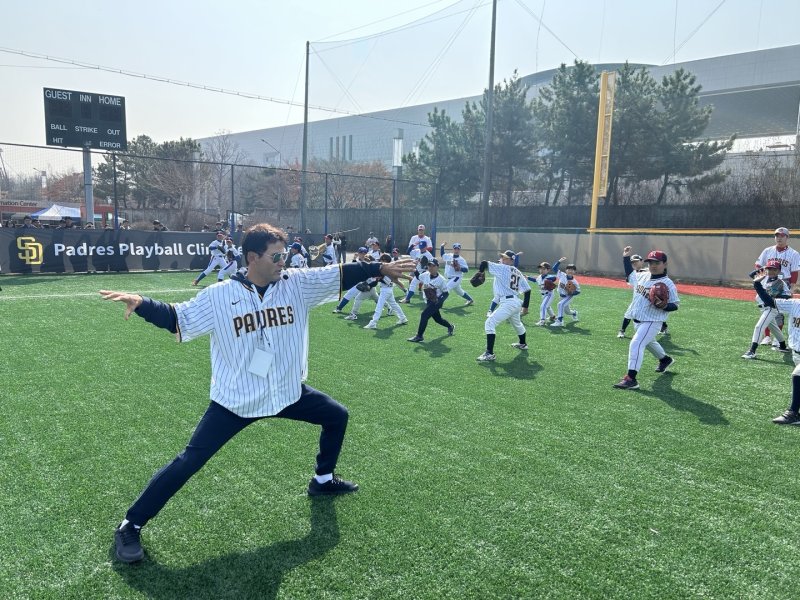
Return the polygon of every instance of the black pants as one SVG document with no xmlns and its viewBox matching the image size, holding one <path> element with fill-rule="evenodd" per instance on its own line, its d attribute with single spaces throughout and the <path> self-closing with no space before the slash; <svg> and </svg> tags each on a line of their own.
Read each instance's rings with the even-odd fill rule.
<svg viewBox="0 0 800 600">
<path fill-rule="evenodd" d="M 437 323 L 444 327 L 449 329 L 451 325 L 448 321 L 443 318 L 440 312 L 440 309 L 448 294 L 444 294 L 437 302 L 427 301 L 426 306 L 421 315 L 420 322 L 417 334 L 418 337 L 424 337 L 424 333 L 427 327 L 428 321 L 432 318 Z"/>
<path fill-rule="evenodd" d="M 126 514 L 126 518 L 136 525 L 143 526 L 158 513 L 169 500 L 227 442 L 248 425 L 265 417 L 244 418 L 239 416 L 217 403 L 212 401 L 196 428 L 186 448 L 153 476 L 147 486 Z M 282 410 L 275 417 L 291 419 L 322 426 L 315 470 L 316 474 L 325 474 L 334 472 L 342 446 L 348 419 L 347 409 L 327 395 L 303 384 L 300 399 Z"/>
</svg>

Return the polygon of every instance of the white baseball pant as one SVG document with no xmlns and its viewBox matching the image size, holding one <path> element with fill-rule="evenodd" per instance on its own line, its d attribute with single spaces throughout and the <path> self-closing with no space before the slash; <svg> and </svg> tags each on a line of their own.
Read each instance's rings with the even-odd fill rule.
<svg viewBox="0 0 800 600">
<path fill-rule="evenodd" d="M 500 299 L 497 307 L 485 321 L 485 333 L 490 334 L 495 334 L 498 325 L 507 320 L 515 330 L 518 335 L 521 335 L 527 331 L 521 321 L 521 315 L 522 301 L 517 295 Z"/>
<path fill-rule="evenodd" d="M 628 369 L 631 370 L 639 371 L 644 357 L 644 350 L 647 349 L 659 360 L 664 357 L 666 353 L 661 345 L 656 341 L 656 337 L 661 329 L 662 321 L 646 321 L 638 322 L 634 321 L 634 326 L 635 332 L 632 338 L 629 346 Z"/>
</svg>

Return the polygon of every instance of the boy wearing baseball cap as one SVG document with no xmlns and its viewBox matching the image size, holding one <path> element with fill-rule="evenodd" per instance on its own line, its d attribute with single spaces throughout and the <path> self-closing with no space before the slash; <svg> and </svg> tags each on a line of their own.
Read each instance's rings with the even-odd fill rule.
<svg viewBox="0 0 800 600">
<path fill-rule="evenodd" d="M 648 271 L 637 272 L 632 284 L 635 291 L 633 299 L 628 311 L 634 323 L 635 332 L 629 345 L 628 364 L 628 372 L 614 387 L 620 389 L 632 390 L 639 389 L 637 376 L 643 362 L 645 350 L 649 350 L 659 361 L 656 372 L 663 373 L 674 363 L 674 359 L 666 354 L 662 346 L 656 341 L 656 337 L 669 313 L 678 310 L 679 300 L 676 286 L 667 275 L 667 255 L 661 250 L 652 250 L 643 261 L 648 265 Z M 633 270 L 630 258 L 631 246 L 626 246 L 623 252 L 623 263 L 626 275 L 630 276 Z M 665 285 L 669 296 L 665 299 L 655 298 L 651 300 L 651 289 L 659 284 Z"/>
<path fill-rule="evenodd" d="M 762 312 L 753 332 L 751 347 L 741 358 L 748 359 L 755 359 L 758 346 L 766 329 L 772 327 L 772 336 L 778 342 L 778 346 L 773 346 L 773 350 L 788 352 L 785 339 L 781 329 L 783 325 L 783 314 L 774 307 L 766 306 L 757 294 L 755 300 Z M 757 275 L 763 275 L 765 270 L 767 275 L 761 282 L 762 286 L 772 298 L 790 298 L 791 294 L 788 285 L 780 276 L 781 262 L 777 259 L 769 259 L 764 270 L 760 271 Z"/>
<path fill-rule="evenodd" d="M 781 278 L 789 284 L 790 292 L 794 292 L 800 272 L 800 253 L 788 245 L 788 241 L 790 234 L 789 230 L 785 227 L 778 227 L 774 232 L 775 244 L 764 249 L 755 262 L 755 266 L 756 270 L 760 270 L 766 267 L 767 263 L 770 259 L 776 259 L 780 261 L 781 267 L 780 272 Z M 771 330 L 768 326 L 764 331 L 765 336 L 761 344 L 766 345 L 774 344 L 771 335 Z"/>
<path fill-rule="evenodd" d="M 623 250 L 623 259 L 624 265 L 628 264 L 625 262 L 626 253 L 628 253 L 632 271 L 628 272 L 628 267 L 626 266 L 626 277 L 628 285 L 633 288 L 634 298 L 636 293 L 635 281 L 637 273 L 648 270 L 641 255 L 637 254 L 630 255 L 631 250 L 631 246 L 626 246 Z M 629 305 L 624 315 L 621 327 L 616 338 L 625 338 L 625 332 L 631 321 L 629 314 L 631 305 Z"/>
</svg>

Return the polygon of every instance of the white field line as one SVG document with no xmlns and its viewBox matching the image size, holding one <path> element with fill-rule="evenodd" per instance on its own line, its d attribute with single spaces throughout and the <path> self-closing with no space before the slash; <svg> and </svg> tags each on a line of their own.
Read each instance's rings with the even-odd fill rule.
<svg viewBox="0 0 800 600">
<path fill-rule="evenodd" d="M 44 299 L 46 300 L 53 299 L 66 299 L 84 297 L 95 297 L 99 300 L 103 300 L 96 290 L 95 292 L 84 292 L 56 294 L 46 294 L 6 296 L 3 292 L 0 292 L 0 302 L 4 301 L 19 300 Z M 146 296 L 163 294 L 178 293 L 190 293 L 195 294 L 203 288 L 197 288 L 185 289 L 159 289 L 138 291 L 134 292 Z"/>
</svg>

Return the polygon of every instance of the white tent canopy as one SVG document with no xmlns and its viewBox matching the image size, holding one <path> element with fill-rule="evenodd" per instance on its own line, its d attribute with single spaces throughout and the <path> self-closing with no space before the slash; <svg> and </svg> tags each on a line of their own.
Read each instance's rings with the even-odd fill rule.
<svg viewBox="0 0 800 600">
<path fill-rule="evenodd" d="M 80 209 L 76 208 L 62 206 L 57 204 L 54 204 L 50 207 L 31 214 L 32 217 L 42 220 L 59 220 L 66 217 L 70 217 L 74 219 L 81 219 Z"/>
</svg>

